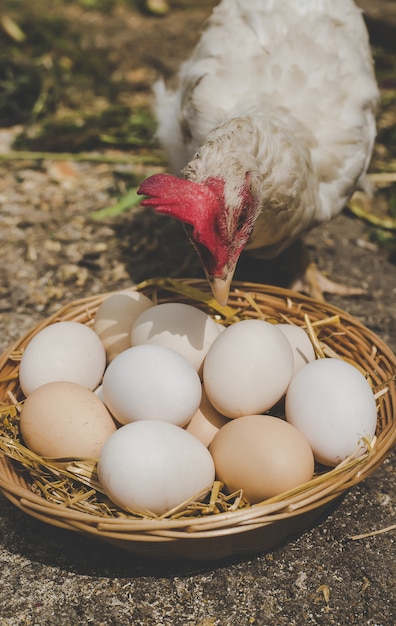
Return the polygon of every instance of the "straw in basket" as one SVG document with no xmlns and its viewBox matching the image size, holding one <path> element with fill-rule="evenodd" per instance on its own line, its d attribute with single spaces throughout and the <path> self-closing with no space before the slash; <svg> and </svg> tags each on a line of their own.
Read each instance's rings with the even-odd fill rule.
<svg viewBox="0 0 396 626">
<path fill-rule="evenodd" d="M 135 287 L 156 302 L 183 302 L 201 308 L 226 325 L 241 319 L 257 318 L 275 322 L 287 322 L 307 327 L 317 350 L 351 361 L 369 378 L 376 393 L 378 409 L 376 438 L 363 456 L 349 459 L 333 469 L 319 472 L 307 483 L 291 491 L 251 506 L 244 501 L 241 493 L 228 495 L 222 491 L 222 485 L 216 481 L 209 496 L 202 502 L 189 502 L 161 517 L 127 514 L 111 503 L 101 491 L 93 464 L 75 462 L 62 469 L 26 449 L 20 441 L 17 406 L 24 398 L 18 381 L 18 367 L 21 353 L 32 338 L 43 328 L 57 321 L 77 321 L 91 326 L 98 308 L 109 293 L 74 301 L 35 327 L 7 350 L 0 359 L 0 491 L 14 504 L 28 514 L 44 522 L 112 543 L 135 554 L 167 559 L 178 558 L 212 560 L 238 554 L 253 554 L 271 549 L 287 537 L 308 527 L 339 497 L 378 468 L 390 452 L 396 441 L 395 417 L 396 413 L 396 358 L 392 351 L 371 331 L 353 317 L 337 308 L 285 289 L 250 283 L 235 282 L 226 308 L 219 306 L 206 291 L 206 282 L 199 280 L 173 280 L 164 278 L 147 281 Z"/>
</svg>

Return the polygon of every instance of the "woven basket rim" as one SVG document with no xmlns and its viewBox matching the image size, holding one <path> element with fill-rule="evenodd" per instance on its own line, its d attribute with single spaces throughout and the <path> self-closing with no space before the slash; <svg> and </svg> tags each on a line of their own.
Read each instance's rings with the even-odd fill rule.
<svg viewBox="0 0 396 626">
<path fill-rule="evenodd" d="M 343 468 L 337 468 L 327 471 L 325 477 L 314 477 L 306 486 L 265 502 L 235 510 L 204 516 L 150 519 L 127 517 L 107 517 L 63 507 L 31 491 L 26 481 L 9 458 L 0 454 L 0 489 L 6 497 L 26 513 L 51 524 L 114 542 L 121 541 L 123 547 L 161 543 L 190 542 L 199 538 L 218 538 L 231 535 L 243 535 L 319 511 L 377 469 L 389 454 L 396 442 L 395 416 L 396 398 L 395 381 L 391 380 L 383 401 L 375 445 L 366 455 Z M 213 301 L 208 293 L 205 301 L 193 301 L 182 292 L 186 288 L 196 289 L 207 293 L 206 281 L 199 279 L 177 279 L 157 278 L 130 289 L 137 289 L 159 301 L 183 301 L 199 306 L 213 315 L 230 314 L 230 309 L 238 310 L 240 315 L 249 317 L 278 315 L 288 316 L 292 323 L 303 324 L 303 314 L 318 318 L 339 315 L 341 333 L 336 340 L 342 356 L 350 354 L 366 367 L 375 382 L 384 384 L 396 371 L 396 358 L 393 352 L 377 335 L 348 313 L 331 304 L 319 302 L 309 297 L 284 288 L 239 281 L 233 283 L 228 308 L 212 310 Z M 35 325 L 9 347 L 0 358 L 0 379 L 17 371 L 18 365 L 11 357 L 15 352 L 20 351 L 39 330 L 57 321 L 68 319 L 91 325 L 96 311 L 104 299 L 121 290 L 114 290 L 72 301 L 44 320 Z M 0 381 L 0 401 L 6 402 L 6 393 L 10 386 L 16 396 L 20 391 L 17 383 L 8 384 Z"/>
</svg>

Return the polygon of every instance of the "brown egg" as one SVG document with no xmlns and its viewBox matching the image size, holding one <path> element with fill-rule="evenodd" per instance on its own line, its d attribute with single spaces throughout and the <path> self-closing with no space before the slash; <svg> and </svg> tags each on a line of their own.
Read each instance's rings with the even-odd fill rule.
<svg viewBox="0 0 396 626">
<path fill-rule="evenodd" d="M 260 502 L 284 492 L 310 480 L 314 470 L 314 460 L 312 451 L 304 436 L 296 429 L 282 419 L 267 415 L 249 415 L 232 420 L 220 429 L 212 441 L 209 448 L 214 460 L 217 479 L 223 482 L 230 493 L 242 489 L 245 497 L 251 504 Z"/>
<path fill-rule="evenodd" d="M 202 389 L 202 397 L 200 405 L 197 411 L 189 423 L 186 429 L 189 432 L 199 439 L 204 445 L 208 446 L 220 428 L 230 420 L 222 415 L 212 406 L 207 397 L 204 387 Z"/>
<path fill-rule="evenodd" d="M 75 383 L 65 382 L 52 382 L 41 386 L 31 393 L 23 404 L 20 419 L 20 427 L 22 436 L 28 448 L 43 457 L 59 458 L 97 458 L 104 443 L 111 434 L 116 431 L 116 426 L 109 412 L 99 398 L 91 391 Z"/>
</svg>

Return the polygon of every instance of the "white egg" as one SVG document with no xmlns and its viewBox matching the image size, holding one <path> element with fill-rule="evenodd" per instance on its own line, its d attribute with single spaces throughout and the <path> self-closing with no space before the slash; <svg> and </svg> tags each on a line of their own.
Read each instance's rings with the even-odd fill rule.
<svg viewBox="0 0 396 626">
<path fill-rule="evenodd" d="M 362 438 L 370 439 L 375 435 L 377 415 L 376 402 L 369 383 L 356 367 L 340 359 L 326 358 L 309 363 L 294 376 L 289 386 L 286 396 L 285 409 L 287 421 L 303 433 L 310 444 L 317 461 L 328 466 L 334 466 L 353 454 L 359 446 L 363 445 Z"/>
<path fill-rule="evenodd" d="M 109 365 L 103 377 L 103 394 L 106 405 L 114 417 L 122 424 L 138 420 L 156 420 L 165 421 L 182 426 L 186 425 L 198 409 L 201 399 L 201 385 L 199 377 L 195 369 L 190 362 L 177 352 L 162 346 L 147 344 L 130 348 L 119 354 Z"/>
<path fill-rule="evenodd" d="M 105 404 L 105 400 L 103 394 L 103 387 L 101 383 L 94 391 L 93 389 L 93 391 L 96 396 L 101 400 L 101 402 Z"/>
<path fill-rule="evenodd" d="M 292 349 L 294 360 L 294 374 L 307 364 L 315 360 L 316 356 L 312 343 L 307 333 L 303 328 L 293 324 L 284 324 L 282 323 L 275 326 L 283 333 L 290 343 Z"/>
<path fill-rule="evenodd" d="M 136 320 L 132 328 L 131 345 L 152 344 L 160 345 L 176 350 L 191 362 L 198 372 L 209 348 L 221 331 L 221 326 L 215 322 L 211 317 L 201 310 L 193 306 L 181 303 L 164 303 L 155 306 L 141 314 Z"/>
<path fill-rule="evenodd" d="M 230 326 L 220 334 L 209 350 L 203 366 L 203 380 L 208 399 L 220 413 L 228 417 L 233 418 L 266 411 L 282 398 L 291 379 L 293 371 L 293 354 L 288 340 L 276 326 L 265 321 L 249 319 L 238 322 Z"/>
<path fill-rule="evenodd" d="M 136 291 L 126 290 L 112 294 L 105 299 L 99 307 L 96 313 L 93 328 L 100 338 L 106 350 L 108 363 L 118 354 L 131 346 L 130 339 L 130 334 L 132 326 L 137 317 L 144 311 L 153 306 L 153 302 L 143 294 Z"/>
<path fill-rule="evenodd" d="M 91 328 L 81 323 L 70 321 L 62 321 L 50 325 L 44 328 L 33 337 L 26 347 L 21 360 L 19 374 L 19 380 L 23 393 L 27 395 L 40 386 L 49 382 L 62 381 L 74 382 L 92 390 L 96 388 L 101 380 L 106 364 L 106 358 L 104 346 L 98 336 Z"/>
<path fill-rule="evenodd" d="M 215 475 L 213 459 L 205 446 L 191 434 L 172 424 L 155 421 L 140 421 L 123 426 L 107 440 L 101 451 L 98 466 L 98 476 L 103 489 L 111 500 L 123 509 L 134 512 L 142 512 L 149 511 L 157 515 L 161 515 L 197 495 L 207 491 L 211 488 Z"/>
</svg>

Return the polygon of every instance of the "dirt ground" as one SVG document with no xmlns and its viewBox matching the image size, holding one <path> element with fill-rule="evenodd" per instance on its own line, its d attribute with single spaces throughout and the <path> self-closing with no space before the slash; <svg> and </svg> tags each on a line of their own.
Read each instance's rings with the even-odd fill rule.
<svg viewBox="0 0 396 626">
<path fill-rule="evenodd" d="M 79 154 L 78 148 L 90 146 L 86 126 L 80 134 L 73 132 L 67 145 L 67 131 L 59 126 L 52 132 L 40 133 L 45 123 L 39 121 L 3 128 L 0 132 L 0 197 L 2 209 L 1 248 L 1 288 L 0 321 L 6 323 L 8 335 L 3 338 L 3 347 L 33 322 L 47 316 L 68 301 L 99 292 L 121 288 L 149 277 L 160 275 L 183 276 L 202 276 L 201 268 L 179 224 L 136 206 L 116 217 L 92 218 L 93 212 L 113 205 L 146 175 L 167 166 L 144 162 L 150 154 L 161 157 L 160 149 L 148 139 L 145 146 L 128 150 L 107 149 L 104 155 L 119 159 L 119 163 L 81 161 L 62 159 L 60 152 Z M 115 102 L 132 107 L 151 106 L 151 85 L 159 75 L 171 78 L 196 41 L 201 25 L 215 2 L 207 1 L 196 7 L 194 3 L 179 3 L 166 17 L 158 18 L 121 4 L 107 14 L 96 11 L 87 11 L 74 4 L 62 3 L 47 6 L 54 19 L 61 17 L 78 40 L 84 54 L 98 56 L 97 66 L 102 59 L 106 83 L 109 73 L 117 84 Z M 367 292 L 366 296 L 349 300 L 328 298 L 362 319 L 394 347 L 395 321 L 394 311 L 396 246 L 391 252 L 372 240 L 372 227 L 345 212 L 339 218 L 309 234 L 305 241 L 311 257 L 323 271 L 334 279 L 355 286 L 363 285 Z M 82 83 L 81 95 L 75 93 L 80 84 L 68 85 L 68 107 L 81 107 L 83 97 L 93 110 L 102 110 L 109 102 L 111 88 L 101 95 L 93 88 Z M 279 276 L 245 256 L 239 265 L 236 278 L 261 282 L 279 282 Z M 22 132 L 26 146 L 38 151 L 37 159 L 8 159 L 13 142 Z M 387 209 L 390 188 L 375 190 L 374 207 L 380 213 Z M 376 156 L 381 163 L 387 155 L 382 133 Z M 296 263 L 286 259 L 276 266 L 287 270 Z M 387 109 L 382 112 L 381 129 L 393 111 Z M 56 152 L 57 160 L 40 156 L 47 151 Z M 396 88 L 395 81 L 390 86 L 384 78 L 387 91 Z M 290 277 L 288 271 L 281 278 L 284 285 Z"/>
<path fill-rule="evenodd" d="M 348 537 L 394 525 L 394 455 L 373 476 L 357 487 L 313 528 L 270 554 L 204 567 L 144 562 L 28 518 L 2 498 L 0 504 L 0 558 L 3 580 L 0 596 L 0 626 L 58 624 L 206 626 L 301 624 L 392 626 L 395 622 L 395 606 L 391 591 L 394 581 L 394 533 L 388 532 L 355 542 Z M 92 213 L 115 205 L 143 176 L 165 168 L 159 148 L 148 139 L 145 146 L 107 148 L 75 139 L 74 151 L 48 133 L 40 144 L 37 127 L 21 119 L 18 124 L 0 128 L 0 346 L 2 350 L 28 329 L 72 300 L 125 287 L 152 276 L 202 276 L 200 266 L 179 224 L 135 206 L 122 214 L 94 219 Z M 58 13 L 80 34 L 84 54 L 96 56 L 97 63 L 118 76 L 117 103 L 137 108 L 150 105 L 152 83 L 160 73 L 170 79 L 197 38 L 201 24 L 215 2 L 209 1 L 198 3 L 174 2 L 168 15 L 158 18 L 126 4 L 115 5 L 106 13 L 90 10 L 76 3 L 53 3 L 48 10 Z M 309 234 L 305 246 L 319 267 L 334 280 L 365 288 L 364 296 L 343 298 L 329 296 L 327 300 L 353 314 L 396 351 L 396 247 L 382 246 L 371 225 L 345 210 L 337 219 Z M 272 278 L 264 268 L 244 258 L 235 278 L 268 283 Z M 57 156 L 15 157 L 12 143 L 24 131 L 31 140 L 23 149 L 57 152 Z M 376 158 L 379 162 L 395 155 L 384 139 L 389 110 L 383 108 Z M 393 188 L 374 188 L 374 207 L 379 216 L 388 210 Z M 81 147 L 92 154 L 109 156 L 117 161 L 61 158 L 58 151 L 79 153 Z M 85 105 L 101 111 L 108 103 L 112 92 L 91 94 Z M 10 3 L 13 18 L 24 15 L 26 3 Z M 386 73 L 382 87 L 386 93 L 396 89 Z M 79 102 L 78 84 L 69 86 L 69 96 Z"/>
</svg>

